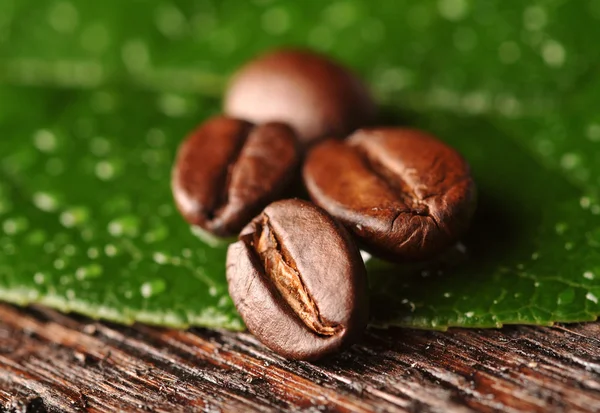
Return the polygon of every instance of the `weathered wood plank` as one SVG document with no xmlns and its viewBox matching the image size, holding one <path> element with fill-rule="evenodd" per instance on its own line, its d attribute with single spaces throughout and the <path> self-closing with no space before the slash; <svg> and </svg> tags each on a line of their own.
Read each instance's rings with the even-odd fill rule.
<svg viewBox="0 0 600 413">
<path fill-rule="evenodd" d="M 319 363 L 294 362 L 283 359 L 264 348 L 250 334 L 198 329 L 179 331 L 142 326 L 124 327 L 38 308 L 26 310 L 0 304 L 0 410 L 12 411 L 103 412 L 126 411 L 184 412 L 193 411 L 328 411 L 351 412 L 389 411 L 462 412 L 473 411 L 600 412 L 600 323 L 549 327 L 509 327 L 499 330 L 452 330 L 446 333 L 409 330 L 370 330 L 362 342 L 343 354 Z"/>
</svg>

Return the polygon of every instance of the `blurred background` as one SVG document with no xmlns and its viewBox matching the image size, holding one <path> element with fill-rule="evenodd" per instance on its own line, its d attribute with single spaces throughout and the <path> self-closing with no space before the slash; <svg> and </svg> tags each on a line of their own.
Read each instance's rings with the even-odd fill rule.
<svg viewBox="0 0 600 413">
<path fill-rule="evenodd" d="M 227 74 L 258 52 L 279 45 L 304 45 L 330 54 L 349 64 L 364 75 L 383 100 L 401 94 L 407 105 L 426 105 L 470 113 L 497 113 L 507 116 L 541 112 L 551 108 L 558 93 L 566 92 L 593 67 L 597 69 L 600 53 L 597 42 L 600 37 L 600 0 L 567 1 L 563 0 L 526 1 L 512 0 L 426 0 L 417 2 L 405 0 L 339 0 L 324 2 L 317 0 L 288 1 L 280 0 L 104 0 L 100 2 L 81 0 L 1 0 L 0 5 L 0 82 L 9 84 L 88 88 L 117 83 L 146 89 L 176 91 L 218 95 Z"/>
<path fill-rule="evenodd" d="M 536 130 L 530 130 L 528 125 L 517 125 L 530 149 L 548 165 L 565 169 L 574 180 L 589 185 L 592 173 L 585 165 L 600 160 L 589 153 L 597 152 L 594 143 L 600 140 L 600 113 L 588 109 L 598 102 L 600 59 L 600 0 L 541 0 L 537 1 L 501 0 L 478 1 L 470 0 L 379 0 L 291 1 L 281 0 L 105 0 L 96 3 L 83 0 L 0 0 L 0 84 L 89 90 L 113 87 L 158 92 L 154 99 L 159 110 L 169 116 L 186 116 L 198 111 L 196 95 L 219 97 L 229 73 L 256 54 L 278 45 L 302 45 L 325 52 L 350 65 L 364 76 L 382 102 L 418 112 L 437 110 L 511 120 L 539 118 Z M 108 92 L 93 96 L 93 105 L 101 111 L 114 105 L 115 96 Z M 15 109 L 5 109 L 6 116 Z"/>
</svg>

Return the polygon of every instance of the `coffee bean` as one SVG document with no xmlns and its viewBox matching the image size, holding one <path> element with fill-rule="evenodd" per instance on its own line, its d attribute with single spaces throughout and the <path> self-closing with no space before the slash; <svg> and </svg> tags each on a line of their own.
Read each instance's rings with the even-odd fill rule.
<svg viewBox="0 0 600 413">
<path fill-rule="evenodd" d="M 188 222 L 218 236 L 228 236 L 236 234 L 267 204 L 281 196 L 295 174 L 299 158 L 295 134 L 288 126 L 278 123 L 268 123 L 256 126 L 244 121 L 221 116 L 210 119 L 191 134 L 181 145 L 172 174 L 172 190 L 178 208 Z"/>
<path fill-rule="evenodd" d="M 259 123 L 267 121 L 280 121 L 290 124 L 298 133 L 301 140 L 306 144 L 325 137 L 344 137 L 354 129 L 367 125 L 373 120 L 375 113 L 375 105 L 365 85 L 352 73 L 346 68 L 324 56 L 305 50 L 278 50 L 259 57 L 240 69 L 230 83 L 224 102 L 225 112 L 233 116 Z"/>
<path fill-rule="evenodd" d="M 343 223 L 359 240 L 363 247 L 375 255 L 395 261 L 420 260 L 428 259 L 451 245 L 466 231 L 475 207 L 476 190 L 467 163 L 457 152 L 432 136 L 417 130 L 393 128 L 359 130 L 345 142 L 331 140 L 318 145 L 309 153 L 303 169 L 303 177 L 308 191 L 313 201 Z"/>
<path fill-rule="evenodd" d="M 283 356 L 295 359 L 314 360 L 337 350 L 355 340 L 365 328 L 368 317 L 366 271 L 358 250 L 346 230 L 322 210 L 309 202 L 295 199 L 279 201 L 270 205 L 241 232 L 239 241 L 229 246 L 227 257 L 227 276 L 230 294 L 248 329 L 268 347 Z"/>
</svg>

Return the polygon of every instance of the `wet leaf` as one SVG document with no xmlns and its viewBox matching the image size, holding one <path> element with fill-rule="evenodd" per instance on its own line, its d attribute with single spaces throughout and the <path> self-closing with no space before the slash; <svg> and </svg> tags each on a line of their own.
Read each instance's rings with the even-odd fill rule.
<svg viewBox="0 0 600 413">
<path fill-rule="evenodd" d="M 600 312 L 600 166 L 600 117 L 597 112 L 600 23 L 600 2 L 591 0 L 576 3 L 448 0 L 408 1 L 337 1 L 324 6 L 309 2 L 167 1 L 66 1 L 5 0 L 0 3 L 0 229 L 0 299 L 20 304 L 35 302 L 61 309 L 126 323 L 137 321 L 174 326 L 198 325 L 237 328 L 243 327 L 227 294 L 224 272 L 225 245 L 209 246 L 193 234 L 174 209 L 169 188 L 170 170 L 176 147 L 188 130 L 220 109 L 219 96 L 229 72 L 257 52 L 280 44 L 301 44 L 330 53 L 365 75 L 385 107 L 383 123 L 402 123 L 426 128 L 459 149 L 471 163 L 480 194 L 479 208 L 471 231 L 461 243 L 432 263 L 395 266 L 369 259 L 374 324 L 444 329 L 448 326 L 491 327 L 509 323 L 549 324 L 553 322 L 594 320 Z"/>
</svg>

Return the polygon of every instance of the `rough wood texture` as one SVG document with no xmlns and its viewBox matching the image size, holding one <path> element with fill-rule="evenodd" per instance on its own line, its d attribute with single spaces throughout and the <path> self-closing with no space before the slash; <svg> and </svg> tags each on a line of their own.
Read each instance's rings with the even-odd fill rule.
<svg viewBox="0 0 600 413">
<path fill-rule="evenodd" d="M 123 411 L 187 412 L 192 411 L 334 411 L 346 412 L 395 411 L 427 412 L 506 411 L 561 412 L 600 411 L 600 323 L 547 327 L 508 327 L 501 330 L 453 330 L 446 333 L 405 330 L 370 330 L 361 344 L 329 361 L 314 364 L 284 360 L 262 347 L 251 335 L 209 330 L 175 331 L 144 326 L 124 327 L 41 309 L 23 310 L 0 304 L 0 411 L 114 412 Z"/>
</svg>

